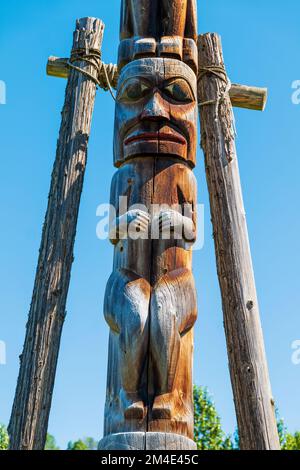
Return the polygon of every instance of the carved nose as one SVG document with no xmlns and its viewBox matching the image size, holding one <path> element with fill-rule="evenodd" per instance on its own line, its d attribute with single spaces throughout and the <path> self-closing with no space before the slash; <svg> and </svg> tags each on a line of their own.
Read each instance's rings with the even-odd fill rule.
<svg viewBox="0 0 300 470">
<path fill-rule="evenodd" d="M 154 93 L 146 104 L 141 115 L 141 119 L 153 120 L 157 120 L 164 119 L 170 120 L 170 116 L 169 112 L 168 105 L 163 99 L 159 93 L 160 92 L 154 92 Z"/>
</svg>

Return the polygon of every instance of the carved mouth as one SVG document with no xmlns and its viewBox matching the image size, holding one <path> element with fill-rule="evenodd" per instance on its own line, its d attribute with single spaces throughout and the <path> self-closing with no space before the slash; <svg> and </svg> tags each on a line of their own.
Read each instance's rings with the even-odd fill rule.
<svg viewBox="0 0 300 470">
<path fill-rule="evenodd" d="M 142 133 L 128 137 L 123 144 L 128 145 L 135 142 L 142 141 L 151 141 L 155 140 L 160 141 L 166 141 L 178 143 L 184 145 L 186 144 L 186 141 L 184 137 L 178 134 L 174 134 L 162 132 L 144 132 L 146 133 Z"/>
</svg>

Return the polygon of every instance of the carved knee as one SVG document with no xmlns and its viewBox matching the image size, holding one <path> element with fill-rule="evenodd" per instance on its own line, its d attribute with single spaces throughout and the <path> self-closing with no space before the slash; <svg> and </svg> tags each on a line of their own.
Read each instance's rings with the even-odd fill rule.
<svg viewBox="0 0 300 470">
<path fill-rule="evenodd" d="M 105 295 L 104 314 L 106 320 L 112 330 L 116 333 L 121 335 L 124 342 L 132 341 L 143 333 L 148 318 L 150 291 L 150 285 L 146 280 L 124 270 L 116 270 L 111 276 L 108 282 Z"/>
<path fill-rule="evenodd" d="M 176 330 L 181 336 L 192 328 L 197 318 L 197 305 L 196 290 L 193 275 L 190 270 L 181 268 L 168 273 L 160 279 L 154 289 L 153 308 L 153 316 L 159 324 L 164 324 L 169 321 L 169 329 L 173 324 L 176 325 Z"/>
</svg>

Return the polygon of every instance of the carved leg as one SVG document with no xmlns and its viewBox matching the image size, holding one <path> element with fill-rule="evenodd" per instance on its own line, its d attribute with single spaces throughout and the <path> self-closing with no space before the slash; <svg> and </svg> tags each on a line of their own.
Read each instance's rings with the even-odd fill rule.
<svg viewBox="0 0 300 470">
<path fill-rule="evenodd" d="M 182 38 L 184 37 L 186 21 L 187 4 L 187 0 L 162 0 L 162 10 L 163 32 L 162 36 L 178 36 Z"/>
<path fill-rule="evenodd" d="M 187 14 L 186 19 L 187 17 L 185 28 L 185 36 L 186 38 L 190 38 L 194 40 L 197 36 L 197 2 L 194 0 L 188 0 L 187 3 Z"/>
<path fill-rule="evenodd" d="M 159 0 L 131 0 L 131 11 L 132 13 L 131 18 L 133 23 L 134 29 L 134 35 L 141 37 L 157 37 L 158 15 L 158 6 Z"/>
<path fill-rule="evenodd" d="M 181 337 L 192 328 L 196 320 L 197 314 L 197 309 L 196 292 L 192 272 L 186 269 L 181 269 L 169 273 L 160 279 L 159 283 L 155 286 L 151 301 L 150 353 L 154 364 L 156 381 L 155 384 L 156 395 L 153 407 L 153 419 L 171 419 L 173 414 L 173 388 L 176 375 L 181 345 Z"/>
<path fill-rule="evenodd" d="M 122 400 L 125 405 L 125 418 L 130 419 L 143 419 L 145 411 L 142 397 L 140 392 L 141 388 L 141 379 L 146 365 L 149 333 L 148 322 L 150 291 L 149 283 L 144 279 L 139 277 L 134 273 L 124 270 L 116 270 L 110 277 L 106 290 L 104 312 L 105 318 L 111 329 L 119 338 L 119 355 L 122 389 Z"/>
<path fill-rule="evenodd" d="M 133 36 L 132 23 L 132 17 L 130 9 L 130 1 L 132 0 L 122 0 L 121 3 L 121 11 L 120 32 L 120 36 L 121 40 L 129 38 Z"/>
</svg>

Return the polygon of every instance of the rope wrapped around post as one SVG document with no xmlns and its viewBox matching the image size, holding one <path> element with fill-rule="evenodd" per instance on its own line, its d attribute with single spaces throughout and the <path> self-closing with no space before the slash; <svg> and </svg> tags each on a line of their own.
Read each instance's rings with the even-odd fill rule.
<svg viewBox="0 0 300 470">
<path fill-rule="evenodd" d="M 77 71 L 93 81 L 96 85 L 98 87 L 106 91 L 110 91 L 110 93 L 114 100 L 116 99 L 113 91 L 113 87 L 115 83 L 117 83 L 118 76 L 118 72 L 117 67 L 112 64 L 106 64 L 102 61 L 101 52 L 96 50 L 89 51 L 82 49 L 73 52 L 69 60 L 66 60 L 65 63 L 67 66 L 69 68 Z M 86 62 L 95 68 L 98 72 L 96 77 L 78 66 L 74 65 L 74 63 L 83 61 Z"/>
<path fill-rule="evenodd" d="M 198 88 L 200 81 L 208 74 L 216 75 L 215 76 L 226 84 L 226 88 L 214 99 L 201 102 L 198 102 L 199 112 L 201 107 L 215 104 L 215 121 L 218 121 L 219 115 L 219 110 L 220 104 L 224 102 L 227 97 L 229 104 L 231 101 L 230 92 L 232 85 L 232 81 L 228 78 L 225 67 L 221 65 L 219 66 L 213 65 L 211 66 L 204 66 L 200 67 L 198 77 Z M 233 137 L 237 136 L 235 117 L 231 106 L 232 127 Z M 229 155 L 228 161 L 231 162 L 231 158 Z M 227 165 L 227 159 L 224 159 L 224 161 Z"/>
<path fill-rule="evenodd" d="M 224 68 L 220 66 L 206 66 L 208 67 L 204 67 L 200 68 L 198 78 L 198 82 L 208 73 L 216 75 L 218 78 L 226 83 L 226 88 L 222 94 L 216 98 L 216 99 L 203 102 L 198 104 L 200 106 L 204 106 L 217 103 L 217 107 L 224 99 L 227 94 L 230 100 L 229 93 L 232 84 L 230 80 L 228 78 L 226 72 Z"/>
</svg>

